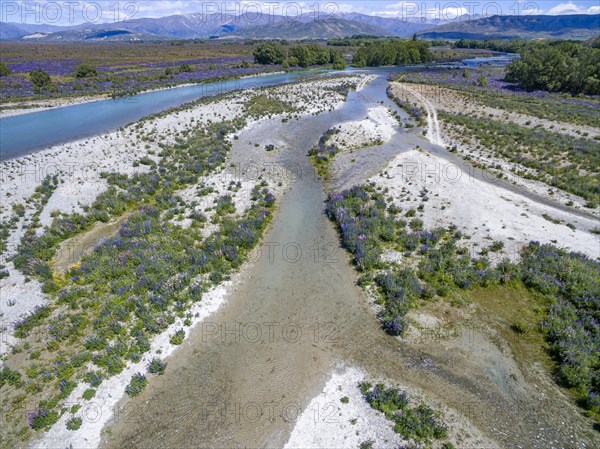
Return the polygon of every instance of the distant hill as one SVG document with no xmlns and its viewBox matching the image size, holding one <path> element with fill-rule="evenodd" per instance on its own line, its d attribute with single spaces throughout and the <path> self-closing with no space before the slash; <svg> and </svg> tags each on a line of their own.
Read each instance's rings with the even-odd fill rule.
<svg viewBox="0 0 600 449">
<path fill-rule="evenodd" d="M 594 15 L 580 15 L 549 16 L 545 15 L 531 16 L 495 16 L 473 20 L 449 23 L 441 25 L 435 29 L 430 31 L 419 33 L 420 37 L 432 39 L 481 39 L 492 38 L 499 39 L 522 38 L 526 39 L 543 38 L 551 38 L 588 39 L 600 33 L 600 14 Z"/>
<path fill-rule="evenodd" d="M 241 38 L 264 39 L 284 39 L 291 40 L 340 38 L 354 35 L 363 34 L 383 36 L 393 36 L 394 33 L 375 26 L 368 25 L 353 21 L 341 19 L 326 19 L 324 20 L 312 20 L 304 22 L 295 20 L 245 28 L 222 36 L 223 39 Z"/>
<path fill-rule="evenodd" d="M 284 17 L 259 14 L 253 15 L 250 21 L 236 15 L 221 14 L 189 14 L 185 15 L 175 15 L 158 18 L 142 18 L 129 21 L 101 24 L 93 24 L 89 23 L 75 26 L 44 30 L 45 29 L 31 30 L 25 25 L 9 23 L 2 23 L 0 27 L 2 31 L 0 39 L 5 40 L 25 40 L 36 39 L 42 41 L 78 41 L 94 39 L 123 40 L 123 39 L 136 40 L 148 39 L 152 40 L 205 38 L 224 35 L 245 27 L 254 26 L 263 26 L 270 23 L 284 20 Z"/>
<path fill-rule="evenodd" d="M 395 36 L 402 37 L 409 37 L 416 33 L 426 30 L 430 30 L 435 26 L 430 23 L 411 22 L 406 20 L 366 15 L 358 13 L 338 13 L 335 17 L 356 22 L 378 28 L 386 31 Z"/>
<path fill-rule="evenodd" d="M 432 25 L 371 16 L 355 13 L 343 13 L 332 18 L 316 19 L 311 13 L 294 18 L 265 14 L 252 14 L 252 16 L 240 16 L 224 14 L 197 14 L 175 15 L 158 18 L 142 18 L 130 21 L 102 24 L 84 24 L 71 27 L 47 27 L 5 23 L 1 24 L 1 40 L 21 40 L 62 41 L 67 42 L 93 40 L 149 40 L 211 38 L 227 37 L 234 38 L 269 38 L 274 39 L 329 38 L 349 36 L 353 34 L 368 34 L 407 37 L 418 31 L 431 29 Z"/>
<path fill-rule="evenodd" d="M 130 41 L 157 40 L 162 39 L 158 36 L 146 33 L 133 31 L 125 29 L 110 28 L 82 27 L 78 29 L 71 29 L 48 33 L 42 33 L 38 32 L 21 37 L 21 40 L 28 41 L 63 42 L 107 41 Z"/>
<path fill-rule="evenodd" d="M 48 25 L 33 25 L 27 24 L 5 23 L 0 23 L 0 40 L 16 40 L 21 38 L 24 36 L 37 33 L 50 33 L 70 28 L 68 27 L 63 27 Z"/>
<path fill-rule="evenodd" d="M 361 34 L 388 36 L 409 37 L 416 33 L 424 38 L 439 39 L 452 39 L 469 38 L 473 39 L 494 38 L 566 38 L 589 39 L 600 32 L 600 15 L 530 16 L 497 16 L 467 20 L 468 16 L 461 17 L 451 22 L 439 25 L 366 15 L 357 13 L 339 13 L 331 18 L 316 18 L 310 13 L 291 19 L 287 17 L 265 14 L 253 14 L 249 17 L 224 14 L 196 14 L 174 15 L 158 18 L 141 18 L 130 21 L 102 24 L 83 24 L 70 27 L 57 27 L 49 25 L 28 25 L 9 23 L 0 23 L 0 40 L 12 40 L 69 42 L 98 40 L 117 41 L 224 38 L 256 38 L 285 39 L 319 38 L 324 39 Z"/>
<path fill-rule="evenodd" d="M 590 47 L 595 48 L 600 48 L 600 34 L 584 42 L 584 44 Z"/>
</svg>

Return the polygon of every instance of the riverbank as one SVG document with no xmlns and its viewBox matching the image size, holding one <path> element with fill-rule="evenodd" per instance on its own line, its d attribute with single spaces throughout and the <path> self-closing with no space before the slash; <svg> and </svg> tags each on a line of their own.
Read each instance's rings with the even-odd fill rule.
<svg viewBox="0 0 600 449">
<path fill-rule="evenodd" d="M 29 100 L 18 103 L 0 103 L 0 119 L 53 109 L 110 99 L 117 101 L 122 98 L 125 99 L 131 96 L 127 95 L 115 97 L 109 94 L 102 94 L 94 96 L 67 97 L 35 100 Z M 257 74 L 224 78 L 215 78 L 196 83 L 182 83 L 170 86 L 147 89 L 135 92 L 133 95 L 139 95 L 147 93 L 164 91 L 174 89 L 235 80 L 251 80 L 262 76 L 288 73 L 284 71 L 266 71 Z"/>
<path fill-rule="evenodd" d="M 241 119 L 245 121 L 244 128 L 228 132 L 226 138 L 230 145 L 236 142 L 241 132 L 258 128 L 267 120 L 291 121 L 339 108 L 344 102 L 348 89 L 361 89 L 363 76 L 322 79 L 264 89 L 252 89 L 205 100 L 131 125 L 115 132 L 58 146 L 21 158 L 3 162 L 2 220 L 13 224 L 3 254 L 5 260 L 15 254 L 21 237 L 33 228 L 40 237 L 55 219 L 86 213 L 87 207 L 109 188 L 105 173 L 125 175 L 144 174 L 163 161 L 165 149 L 216 123 L 231 123 Z M 199 183 L 176 193 L 185 211 L 172 217 L 171 223 L 184 229 L 201 224 L 200 234 L 206 239 L 219 233 L 224 215 L 233 213 L 238 217 L 244 215 L 254 200 L 258 189 L 268 189 L 276 204 L 291 185 L 295 171 L 276 158 L 282 150 L 277 144 L 269 148 L 267 143 L 245 142 L 252 157 L 242 165 L 228 159 L 219 171 L 202 177 Z M 177 346 L 169 342 L 175 326 L 192 326 L 218 309 L 225 299 L 224 291 L 219 287 L 204 294 L 203 301 L 185 316 L 178 319 L 151 342 L 152 351 L 100 386 L 96 391 L 97 402 L 81 402 L 87 387 L 83 383 L 73 390 L 68 400 L 82 405 L 97 406 L 103 411 L 102 420 L 84 421 L 78 431 L 67 429 L 66 422 L 77 418 L 68 414 L 63 415 L 50 432 L 35 444 L 51 447 L 68 439 L 78 445 L 88 445 L 100 437 L 100 430 L 112 416 L 113 406 L 124 393 L 124 387 L 131 374 L 147 365 L 151 354 L 170 354 Z M 23 276 L 9 262 L 6 276 L 0 280 L 4 298 L 10 310 L 2 319 L 11 321 L 4 330 L 2 350 L 11 369 L 24 369 L 29 362 L 12 349 L 22 347 L 22 341 L 12 335 L 12 324 L 20 321 L 40 305 L 51 305 L 55 300 L 42 293 L 40 284 Z M 81 256 L 104 241 L 103 233 L 94 227 L 97 238 L 91 242 L 86 234 L 69 241 L 69 257 L 60 262 L 60 272 L 77 265 Z M 46 193 L 41 203 L 30 200 L 49 177 L 55 181 L 55 187 Z M 27 343 L 35 347 L 36 343 L 27 339 Z M 79 417 L 87 410 L 82 407 Z"/>
<path fill-rule="evenodd" d="M 394 158 L 382 172 L 368 181 L 384 189 L 393 199 L 392 204 L 406 213 L 412 209 L 428 229 L 456 225 L 461 232 L 471 237 L 467 243 L 470 254 L 476 255 L 495 242 L 502 242 L 502 249 L 490 255 L 497 263 L 505 257 L 518 262 L 520 249 L 532 241 L 557 244 L 570 250 L 587 254 L 593 258 L 599 257 L 598 248 L 598 236 L 592 232 L 599 226 L 596 219 L 583 217 L 533 201 L 517 193 L 505 190 L 490 177 L 490 183 L 477 179 L 464 167 L 418 148 L 415 148 Z"/>
<path fill-rule="evenodd" d="M 100 95 L 96 96 L 87 96 L 72 98 L 66 98 L 50 99 L 35 101 L 29 101 L 18 103 L 7 103 L 1 104 L 0 115 L 0 119 L 43 111 L 51 109 L 55 109 L 75 105 L 88 103 L 103 100 L 110 98 L 109 95 Z"/>
<path fill-rule="evenodd" d="M 31 447 L 81 446 L 106 448 L 176 446 L 221 447 L 352 447 L 373 440 L 374 448 L 404 443 L 386 420 L 369 406 L 355 385 L 362 380 L 396 385 L 441 413 L 451 442 L 460 447 L 584 447 L 598 440 L 591 425 L 554 383 L 541 356 L 528 365 L 526 352 L 510 337 L 515 316 L 504 316 L 499 310 L 529 302 L 519 289 L 458 295 L 447 301 L 434 297 L 409 317 L 414 331 L 402 339 L 385 334 L 374 312 L 381 309 L 373 293 L 362 289 L 348 253 L 340 248 L 338 231 L 323 212 L 326 191 L 342 185 L 372 183 L 402 214 L 434 226 L 456 223 L 472 234 L 473 250 L 478 252 L 496 239 L 519 243 L 537 230 L 545 241 L 558 234 L 575 247 L 590 245 L 589 219 L 535 202 L 521 191 L 504 189 L 463 172 L 463 181 L 455 180 L 456 171 L 444 170 L 446 150 L 422 137 L 423 130 L 404 130 L 389 111 L 399 111 L 387 97 L 385 77 L 355 76 L 322 79 L 228 94 L 154 116 L 112 133 L 76 141 L 2 164 L 2 173 L 7 175 L 3 221 L 16 221 L 15 236 L 31 228 L 41 235 L 43 226 L 72 212 L 86 213 L 86 206 L 109 187 L 105 171 L 123 175 L 150 173 L 168 157 L 176 158 L 192 150 L 218 146 L 222 140 L 230 147 L 220 168 L 181 189 L 163 190 L 157 203 L 165 207 L 158 222 L 147 214 L 139 229 L 160 246 L 162 235 L 174 224 L 179 241 L 193 234 L 195 241 L 177 253 L 159 253 L 164 260 L 194 254 L 194 266 L 203 263 L 205 253 L 215 253 L 223 262 L 238 256 L 237 250 L 210 240 L 227 226 L 244 237 L 249 222 L 235 223 L 264 188 L 270 191 L 276 210 L 262 240 L 243 265 L 224 277 L 218 268 L 197 278 L 216 282 L 190 310 L 174 312 L 163 331 L 150 340 L 150 350 L 96 387 L 92 400 L 83 399 L 88 386 L 81 382 L 69 393 L 65 403 L 78 405 L 66 411 L 47 433 L 39 433 Z M 355 122 L 388 141 L 364 149 L 373 139 L 337 155 L 324 188 L 306 154 L 330 128 Z M 23 384 L 45 385 L 29 376 L 33 365 L 46 364 L 46 347 L 31 339 L 6 356 L 5 365 L 22 372 Z M 28 281 L 11 267 L 0 287 L 8 286 L 14 311 L 19 313 L 40 299 L 49 303 L 36 280 Z M 149 384 L 138 396 L 125 396 L 125 386 L 136 372 L 145 373 L 150 360 L 156 357 L 168 363 L 163 375 L 149 376 Z M 154 245 L 138 258 L 144 269 L 127 274 L 144 284 L 157 250 Z M 193 164 L 188 159 L 176 160 L 167 182 L 177 182 Z M 95 365 L 96 355 L 120 351 L 120 341 L 112 341 L 105 349 L 96 350 L 84 369 L 105 372 Z M 16 422 L 36 403 L 12 410 L 5 428 L 17 428 Z M 131 245 L 105 265 L 126 263 L 137 246 Z M 141 304 L 114 285 L 121 304 Z M 213 142 L 192 138 L 211 128 L 217 137 Z M 66 314 L 87 298 L 80 298 L 55 311 Z M 88 235 L 83 233 L 77 254 L 90 250 Z M 119 190 L 135 192 L 122 177 L 115 176 Z M 153 295 L 148 311 L 162 307 L 162 296 Z M 56 187 L 42 185 L 46 175 L 57 174 Z M 49 265 L 58 273 L 71 265 L 68 260 Z M 387 259 L 406 269 L 400 252 Z M 185 336 L 181 345 L 170 341 L 181 329 Z M 138 335 L 124 319 L 124 335 Z M 80 428 L 67 430 L 67 423 L 80 418 Z M 63 279 L 75 289 L 80 279 Z M 11 404 L 19 403 L 9 384 Z M 123 309 L 111 307 L 108 312 L 117 316 Z M 105 223 L 111 232 L 119 219 Z M 28 356 L 43 350 L 42 360 Z M 489 315 L 475 311 L 489 306 Z M 25 434 L 30 435 L 27 423 L 21 422 Z M 100 284 L 115 283 L 100 276 Z M 543 215 L 565 222 L 555 224 Z M 535 351 L 545 351 L 538 340 Z M 24 446 L 15 437 L 13 447 Z M 168 243 L 177 249 L 177 238 Z M 447 336 L 457 326 L 460 332 Z"/>
<path fill-rule="evenodd" d="M 403 371 L 404 384 L 421 385 L 424 391 L 444 397 L 445 404 L 470 403 L 461 411 L 473 419 L 486 436 L 498 440 L 501 447 L 518 447 L 522 444 L 533 447 L 587 447 L 598 443 L 593 420 L 582 416 L 585 412 L 578 410 L 572 392 L 566 392 L 556 384 L 554 361 L 550 358 L 541 323 L 546 318 L 544 305 L 520 286 L 506 286 L 494 288 L 482 288 L 471 294 L 468 289 L 450 293 L 448 298 L 432 296 L 410 305 L 417 310 L 406 315 L 410 325 L 399 352 L 409 354 L 403 364 L 412 368 Z M 397 147 L 397 154 L 387 153 L 387 145 L 356 150 L 350 155 L 336 154 L 327 181 L 331 193 L 362 183 L 378 196 L 375 204 L 389 204 L 388 214 L 395 223 L 411 224 L 408 232 L 419 237 L 443 232 L 440 228 L 455 230 L 461 249 L 457 253 L 476 260 L 483 257 L 495 264 L 506 258 L 511 262 L 518 263 L 522 249 L 531 239 L 579 251 L 594 259 L 599 257 L 595 218 L 592 214 L 562 205 L 549 195 L 538 195 L 477 170 L 437 144 L 436 132 L 418 130 L 418 135 L 402 130 L 391 143 Z M 343 241 L 355 239 L 360 225 L 346 219 L 350 210 L 358 214 L 381 233 L 379 250 L 384 249 L 380 264 L 371 260 L 369 244 L 360 248 L 355 260 L 377 267 L 372 271 L 359 268 L 361 285 L 367 285 L 367 292 L 371 297 L 373 318 L 382 312 L 382 299 L 376 285 L 394 292 L 402 288 L 401 277 L 404 270 L 416 270 L 424 261 L 417 255 L 430 249 L 427 243 L 408 251 L 396 234 L 375 218 L 372 223 L 365 217 L 379 217 L 369 202 L 361 203 L 360 190 L 354 203 L 346 203 L 340 211 Z M 386 363 L 385 351 L 372 342 L 371 350 L 378 351 L 379 361 L 368 372 L 394 372 Z M 446 255 L 441 248 L 435 250 L 442 270 Z M 374 164 L 381 167 L 377 174 L 371 174 Z M 372 280 L 388 273 L 389 279 Z M 381 101 L 378 96 L 372 95 L 371 102 Z M 532 418 L 523 423 L 517 416 Z M 535 399 L 544 398 L 542 408 Z M 370 239 L 366 232 L 357 238 Z M 508 434 L 521 434 L 516 440 Z M 546 430 L 561 427 L 559 432 Z"/>
<path fill-rule="evenodd" d="M 128 175 L 147 172 L 150 164 L 160 161 L 161 145 L 172 145 L 195 129 L 216 122 L 231 121 L 245 114 L 244 108 L 249 99 L 260 94 L 260 90 L 248 90 L 171 113 L 162 114 L 159 118 L 146 120 L 117 131 L 88 139 L 83 139 L 53 147 L 21 158 L 0 162 L 0 168 L 2 175 L 0 221 L 6 223 L 18 218 L 18 223 L 8 236 L 2 256 L 6 261 L 14 254 L 23 235 L 37 211 L 30 199 L 48 176 L 58 175 L 58 185 L 39 212 L 37 233 L 41 235 L 44 227 L 49 226 L 57 216 L 80 213 L 108 188 L 104 173 L 117 173 Z M 326 79 L 312 82 L 276 87 L 270 90 L 276 98 L 290 104 L 302 114 L 314 114 L 340 106 L 343 94 L 330 94 L 326 100 L 319 97 L 338 83 L 338 80 Z M 223 181 L 229 179 L 239 181 L 237 173 L 214 174 L 215 179 L 207 178 L 207 182 L 216 188 L 213 196 L 226 193 L 228 186 Z M 14 290 L 15 297 L 21 297 L 30 286 L 23 285 L 21 289 Z M 6 288 L 16 288 L 7 277 L 1 281 Z M 261 118 L 250 118 L 248 127 L 255 126 Z M 18 312 L 14 317 L 30 312 L 30 307 Z M 22 215 L 14 213 L 23 206 Z M 350 79 L 362 80 L 362 76 Z M 261 148 L 265 157 L 269 154 Z M 251 173 L 258 178 L 260 173 Z"/>
<path fill-rule="evenodd" d="M 372 383 L 395 384 L 387 380 L 374 380 L 361 369 L 337 365 L 321 392 L 313 398 L 299 417 L 284 449 L 355 448 L 369 447 L 375 449 L 381 449 L 393 447 L 404 447 L 415 443 L 404 439 L 399 433 L 395 432 L 393 422 L 370 406 L 361 392 L 359 384 L 366 381 Z M 440 412 L 449 430 L 449 441 L 460 441 L 459 448 L 500 448 L 498 443 L 484 436 L 469 420 L 437 401 L 433 401 L 413 388 L 403 386 L 398 389 L 408 394 L 411 400 L 417 403 L 430 405 Z M 439 447 L 441 443 L 434 446 Z"/>
<path fill-rule="evenodd" d="M 538 140 L 547 139 L 559 141 L 563 135 L 573 139 L 569 142 L 575 149 L 580 142 L 590 142 L 597 138 L 600 131 L 596 128 L 540 118 L 503 109 L 491 108 L 479 103 L 466 95 L 440 86 L 421 84 L 392 82 L 390 86 L 390 94 L 396 98 L 411 102 L 424 109 L 428 121 L 427 136 L 431 143 L 444 146 L 449 150 L 463 158 L 468 164 L 481 168 L 488 173 L 490 180 L 497 178 L 521 187 L 551 201 L 582 210 L 586 213 L 600 217 L 600 207 L 576 194 L 554 186 L 553 179 L 541 169 L 535 169 L 529 161 L 541 159 L 539 152 L 544 151 L 544 157 L 558 166 L 567 167 L 581 164 L 582 168 L 576 171 L 577 175 L 592 176 L 597 170 L 595 164 L 591 166 L 583 161 L 571 161 L 569 154 L 548 148 L 550 143 L 535 148 L 521 139 L 511 143 L 511 150 L 495 145 L 494 140 L 484 139 L 479 132 L 457 123 L 453 114 L 438 120 L 438 110 L 441 111 L 482 120 L 505 127 L 515 125 L 515 129 L 506 129 L 505 134 L 510 135 L 518 132 L 536 134 Z M 512 154 L 516 145 L 520 150 L 518 154 Z"/>
</svg>

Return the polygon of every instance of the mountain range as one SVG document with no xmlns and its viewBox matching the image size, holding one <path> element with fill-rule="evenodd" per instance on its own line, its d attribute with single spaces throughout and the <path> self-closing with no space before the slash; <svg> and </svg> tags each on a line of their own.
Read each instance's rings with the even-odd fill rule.
<svg viewBox="0 0 600 449">
<path fill-rule="evenodd" d="M 222 14 L 197 14 L 175 15 L 159 18 L 142 18 L 129 21 L 100 24 L 89 23 L 66 27 L 9 23 L 0 23 L 0 40 L 46 41 L 63 42 L 94 41 L 125 41 L 191 39 L 260 39 L 322 39 L 360 35 L 370 35 L 408 37 L 416 33 L 424 38 L 458 39 L 463 38 L 569 38 L 586 39 L 600 33 L 600 15 L 530 16 L 494 16 L 472 20 L 467 16 L 442 24 L 411 22 L 396 18 L 387 18 L 354 13 L 340 13 L 330 18 L 317 19 L 308 14 L 292 18 L 267 14 L 255 14 L 250 17 Z"/>
<path fill-rule="evenodd" d="M 584 40 L 600 34 L 600 14 L 592 15 L 579 14 L 575 15 L 553 16 L 548 15 L 526 16 L 495 16 L 466 21 L 443 24 L 433 30 L 419 33 L 422 37 L 432 39 L 504 39 L 508 37 L 528 39 L 551 38 L 576 39 Z"/>
</svg>

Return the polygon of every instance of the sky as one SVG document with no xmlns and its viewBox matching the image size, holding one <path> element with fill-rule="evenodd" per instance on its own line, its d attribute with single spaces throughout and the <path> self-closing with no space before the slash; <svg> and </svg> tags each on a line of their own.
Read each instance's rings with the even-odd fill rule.
<svg viewBox="0 0 600 449">
<path fill-rule="evenodd" d="M 354 12 L 385 17 L 394 17 L 412 21 L 451 21 L 464 14 L 490 16 L 498 14 L 506 15 L 565 14 L 600 14 L 600 0 L 545 0 L 539 1 L 517 0 L 467 0 L 455 1 L 433 0 L 389 1 L 388 0 L 294 1 L 254 1 L 248 0 L 236 1 L 154 0 L 127 1 L 119 0 L 0 0 L 0 21 L 33 24 L 73 25 L 86 22 L 105 23 L 147 17 L 161 17 L 177 14 L 202 13 L 214 13 L 253 14 L 260 13 L 293 17 L 302 14 L 310 14 L 317 18 L 333 17 L 340 12 Z"/>
</svg>

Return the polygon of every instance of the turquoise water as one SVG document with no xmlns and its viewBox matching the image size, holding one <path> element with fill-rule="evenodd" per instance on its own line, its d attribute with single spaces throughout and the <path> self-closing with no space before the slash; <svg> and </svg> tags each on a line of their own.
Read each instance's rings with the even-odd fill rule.
<svg viewBox="0 0 600 449">
<path fill-rule="evenodd" d="M 103 100 L 59 108 L 0 119 L 0 160 L 9 159 L 60 143 L 100 134 L 138 120 L 146 116 L 205 97 L 243 89 L 288 83 L 310 74 L 319 73 L 314 71 L 304 72 L 283 73 L 181 87 L 145 93 L 123 98 Z"/>
<path fill-rule="evenodd" d="M 0 119 L 0 160 L 10 159 L 61 143 L 101 134 L 121 127 L 147 116 L 205 97 L 237 90 L 289 83 L 311 74 L 329 72 L 326 70 L 306 71 L 265 75 L 242 79 L 187 86 L 139 94 L 123 98 L 103 100 L 59 108 Z M 497 57 L 469 59 L 454 65 L 460 67 L 486 64 L 507 65 L 516 55 L 502 55 Z M 348 68 L 344 73 L 359 73 L 372 72 L 377 73 L 410 70 L 419 70 L 418 66 L 410 67 L 388 67 L 361 69 Z"/>
</svg>

